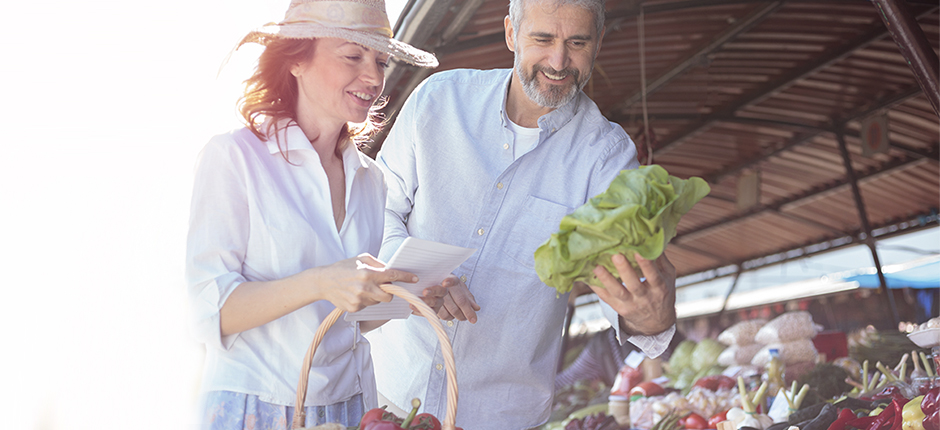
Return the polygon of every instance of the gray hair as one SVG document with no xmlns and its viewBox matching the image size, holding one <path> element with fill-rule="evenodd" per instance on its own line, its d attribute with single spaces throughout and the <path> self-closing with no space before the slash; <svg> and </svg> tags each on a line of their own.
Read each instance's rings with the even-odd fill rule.
<svg viewBox="0 0 940 430">
<path fill-rule="evenodd" d="M 580 7 L 585 9 L 594 14 L 596 30 L 596 35 L 600 37 L 604 28 L 605 14 L 605 0 L 510 0 L 509 7 L 509 16 L 514 32 L 518 33 L 522 21 L 524 17 L 525 7 L 525 2 L 543 4 L 557 8 L 562 6 L 569 5 Z"/>
</svg>

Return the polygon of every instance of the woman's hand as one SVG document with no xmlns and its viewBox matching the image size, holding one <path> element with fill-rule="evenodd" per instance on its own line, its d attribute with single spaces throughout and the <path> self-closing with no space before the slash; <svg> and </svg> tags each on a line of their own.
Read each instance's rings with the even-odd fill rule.
<svg viewBox="0 0 940 430">
<path fill-rule="evenodd" d="M 366 253 L 353 258 L 340 261 L 336 263 L 307 271 L 306 275 L 312 277 L 311 281 L 319 285 L 321 299 L 328 300 L 338 308 L 348 312 L 355 312 L 374 304 L 391 301 L 393 296 L 381 289 L 380 285 L 396 282 L 405 282 L 412 283 L 418 280 L 414 274 L 399 270 L 385 268 L 385 264 Z"/>
<path fill-rule="evenodd" d="M 265 324 L 319 300 L 327 300 L 343 311 L 352 312 L 360 310 L 367 306 L 392 300 L 392 295 L 380 289 L 380 285 L 398 281 L 412 283 L 417 281 L 417 277 L 411 273 L 399 270 L 385 269 L 385 265 L 367 253 L 354 258 L 346 259 L 330 265 L 312 268 L 279 280 L 245 282 L 238 285 L 228 298 L 220 311 L 220 330 L 223 335 L 232 335 Z"/>
</svg>

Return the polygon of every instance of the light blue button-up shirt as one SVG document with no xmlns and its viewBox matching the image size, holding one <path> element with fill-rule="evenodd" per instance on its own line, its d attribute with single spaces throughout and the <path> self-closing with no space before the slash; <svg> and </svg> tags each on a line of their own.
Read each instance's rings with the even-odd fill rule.
<svg viewBox="0 0 940 430">
<path fill-rule="evenodd" d="M 384 242 L 379 256 L 386 261 L 408 236 L 478 249 L 455 273 L 467 284 L 481 308 L 476 323 L 452 321 L 444 324 L 455 353 L 459 393 L 457 425 L 470 430 L 524 429 L 540 425 L 549 417 L 568 294 L 556 297 L 556 290 L 541 283 L 534 269 L 534 251 L 558 229 L 561 218 L 604 190 L 622 169 L 637 168 L 635 145 L 620 126 L 605 119 L 593 102 L 584 94 L 537 120 L 540 131 L 537 146 L 517 159 L 513 157 L 513 136 L 504 113 L 511 69 L 492 70 L 453 70 L 435 74 L 422 83 L 405 103 L 376 161 L 384 169 L 389 187 Z M 424 410 L 443 419 L 446 402 L 446 383 L 440 345 L 428 322 L 419 317 L 391 321 L 371 336 L 379 392 L 408 411 L 411 398 L 422 398 Z M 654 337 L 635 336 L 628 339 L 653 357 L 662 353 L 673 335 L 675 328 Z M 605 306 L 605 314 L 619 333 L 616 312 Z"/>
</svg>

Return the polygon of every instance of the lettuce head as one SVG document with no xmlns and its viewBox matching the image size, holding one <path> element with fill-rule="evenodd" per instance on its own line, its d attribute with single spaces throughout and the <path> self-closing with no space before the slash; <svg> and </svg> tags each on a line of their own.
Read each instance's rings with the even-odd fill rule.
<svg viewBox="0 0 940 430">
<path fill-rule="evenodd" d="M 622 253 L 634 268 L 638 267 L 633 256 L 636 252 L 649 261 L 662 255 L 666 244 L 676 235 L 676 228 L 681 217 L 711 191 L 704 179 L 695 177 L 685 180 L 670 175 L 660 165 L 650 165 L 620 172 L 607 189 L 561 220 L 559 231 L 555 233 L 534 252 L 536 273 L 544 283 L 557 289 L 559 294 L 570 291 L 575 281 L 582 281 L 595 286 L 604 287 L 592 272 L 599 263 L 616 276 L 617 272 L 611 261 L 611 255 Z"/>
</svg>

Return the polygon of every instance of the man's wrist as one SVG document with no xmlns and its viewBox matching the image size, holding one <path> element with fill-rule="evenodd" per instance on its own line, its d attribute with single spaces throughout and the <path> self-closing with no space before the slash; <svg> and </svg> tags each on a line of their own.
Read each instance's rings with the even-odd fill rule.
<svg viewBox="0 0 940 430">
<path fill-rule="evenodd" d="M 620 330 L 621 335 L 626 337 L 635 336 L 654 336 L 664 332 L 669 329 L 669 325 L 661 330 L 657 330 L 645 332 L 642 330 L 629 324 L 623 317 L 624 316 L 618 314 L 618 319 Z"/>
<path fill-rule="evenodd" d="M 621 336 L 626 337 L 630 337 L 636 335 L 635 328 L 629 327 L 626 322 L 622 315 L 618 315 L 618 320 L 620 331 Z"/>
</svg>

